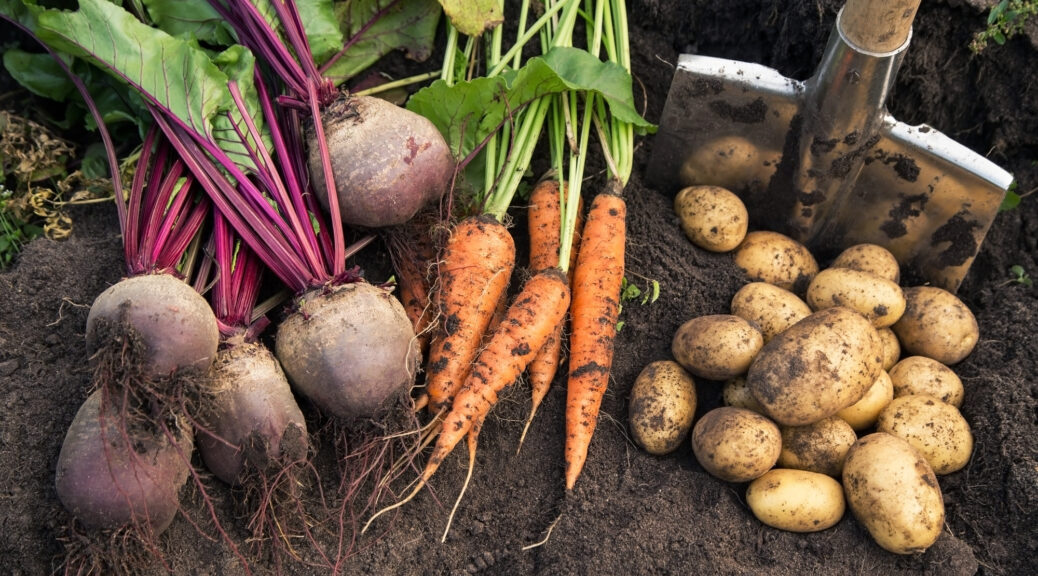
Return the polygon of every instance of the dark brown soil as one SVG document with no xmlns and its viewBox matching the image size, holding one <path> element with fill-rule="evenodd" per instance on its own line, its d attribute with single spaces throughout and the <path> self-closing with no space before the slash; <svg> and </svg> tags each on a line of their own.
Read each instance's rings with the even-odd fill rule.
<svg viewBox="0 0 1038 576">
<path fill-rule="evenodd" d="M 629 390 L 637 374 L 650 361 L 669 358 L 671 337 L 682 321 L 697 315 L 726 312 L 731 297 L 744 280 L 727 255 L 709 254 L 692 246 L 679 230 L 668 193 L 641 184 L 654 140 L 643 139 L 628 197 L 627 276 L 636 282 L 659 281 L 662 293 L 656 304 L 626 304 L 611 381 L 585 470 L 572 494 L 563 491 L 563 382 L 558 381 L 541 408 L 519 456 L 515 450 L 530 401 L 522 385 L 505 395 L 483 429 L 476 471 L 445 543 L 439 540 L 465 474 L 465 458 L 459 454 L 446 462 L 427 491 L 357 544 L 357 553 L 341 567 L 344 574 L 848 574 L 1031 575 L 1038 546 L 1038 335 L 1038 288 L 1009 281 L 1014 264 L 1038 277 L 1038 200 L 1026 197 L 1017 209 L 1000 214 L 959 294 L 980 320 L 981 340 L 973 354 L 954 368 L 967 386 L 963 413 L 976 434 L 975 454 L 966 469 L 940 478 L 947 509 L 947 523 L 937 543 L 923 555 L 899 556 L 881 550 L 849 513 L 837 526 L 817 534 L 794 534 L 765 527 L 752 516 L 744 501 L 744 486 L 724 483 L 703 472 L 687 445 L 667 457 L 652 457 L 631 444 L 626 427 Z M 75 233 L 67 242 L 33 241 L 13 268 L 0 274 L 0 559 L 0 572 L 23 575 L 47 574 L 60 565 L 67 515 L 54 495 L 54 467 L 63 437 L 91 382 L 83 336 L 88 304 L 123 273 L 121 246 L 112 209 L 101 207 L 74 211 Z M 927 122 L 1015 173 L 1022 193 L 1038 185 L 1038 49 L 1024 36 L 973 57 L 967 48 L 972 33 L 982 27 L 985 16 L 966 3 L 931 0 L 921 6 L 911 48 L 889 104 L 896 117 L 910 123 Z M 839 2 L 632 0 L 634 69 L 645 92 L 648 118 L 658 120 L 678 53 L 689 51 L 767 64 L 792 77 L 805 79 L 816 65 Z M 201 507 L 188 497 L 185 511 L 159 541 L 169 568 L 175 574 L 245 574 L 247 570 L 226 544 L 201 537 L 192 522 L 210 531 Z M 218 518 L 241 546 L 246 529 L 229 513 L 231 493 L 212 480 Z M 699 381 L 700 414 L 719 404 L 719 383 Z M 287 565 L 285 573 L 328 573 L 298 565 Z M 269 573 L 270 565 L 250 560 L 252 573 Z"/>
</svg>

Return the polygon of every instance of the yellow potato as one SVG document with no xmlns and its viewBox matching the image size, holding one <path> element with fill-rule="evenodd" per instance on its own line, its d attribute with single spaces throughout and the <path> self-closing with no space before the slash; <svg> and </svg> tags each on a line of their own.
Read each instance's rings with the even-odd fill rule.
<svg viewBox="0 0 1038 576">
<path fill-rule="evenodd" d="M 882 371 L 879 376 L 861 399 L 857 402 L 837 413 L 838 417 L 847 422 L 854 431 L 866 430 L 874 425 L 880 414 L 894 398 L 894 390 L 890 375 L 886 371 Z"/>
<path fill-rule="evenodd" d="M 731 313 L 754 323 L 761 330 L 765 343 L 800 320 L 811 314 L 811 308 L 793 292 L 765 282 L 751 282 L 740 288 L 732 298 Z"/>
<path fill-rule="evenodd" d="M 851 449 L 845 461 L 842 482 L 848 506 L 856 518 L 882 548 L 897 554 L 911 554 L 923 552 L 937 541 L 944 524 L 945 515 L 943 498 L 936 476 L 924 457 L 905 440 L 886 433 L 874 433 L 859 439 Z"/>
<path fill-rule="evenodd" d="M 890 251 L 883 247 L 875 244 L 859 244 L 847 248 L 836 257 L 829 267 L 834 268 L 848 268 L 870 273 L 898 284 L 900 278 L 900 269 L 898 261 Z"/>
<path fill-rule="evenodd" d="M 734 252 L 734 263 L 743 270 L 751 281 L 766 282 L 797 293 L 803 292 L 820 269 L 814 257 L 804 245 L 780 233 L 768 231 L 755 231 L 747 234 L 743 242 Z"/>
<path fill-rule="evenodd" d="M 686 235 L 695 245 L 713 252 L 728 252 L 738 247 L 745 237 L 747 232 L 749 219 L 747 209 L 739 197 L 727 189 L 717 186 L 691 186 L 680 191 L 674 199 L 674 208 L 680 219 L 682 229 Z"/>
<path fill-rule="evenodd" d="M 779 456 L 782 444 L 779 430 L 775 423 L 761 415 L 746 409 L 727 407 L 719 407 L 708 412 L 695 424 L 692 434 L 692 447 L 697 460 L 708 473 L 720 479 L 731 482 L 747 482 L 762 475 L 774 466 Z"/>
<path fill-rule="evenodd" d="M 749 484 L 746 494 L 747 504 L 755 516 L 763 523 L 779 529 L 801 533 L 822 531 L 833 526 L 844 516 L 846 505 L 841 484 L 831 476 L 803 470 L 773 469 Z"/>
<path fill-rule="evenodd" d="M 880 375 L 882 359 L 881 341 L 875 328 L 861 315 L 848 308 L 838 306 L 815 312 L 772 339 L 760 351 L 748 370 L 747 382 L 753 395 L 764 407 L 769 416 L 782 425 L 801 426 L 820 421 L 859 401 Z"/>
<path fill-rule="evenodd" d="M 883 369 L 888 371 L 897 363 L 900 358 L 901 352 L 901 347 L 896 335 L 891 328 L 883 328 L 878 330 L 883 346 Z"/>
<path fill-rule="evenodd" d="M 672 341 L 672 353 L 677 362 L 694 375 L 703 378 L 713 380 L 725 380 L 744 374 L 752 361 L 763 345 L 763 337 L 760 331 L 748 321 L 733 315 L 708 315 L 691 319 L 683 324 L 676 332 Z"/>
<path fill-rule="evenodd" d="M 936 474 L 943 475 L 960 470 L 969 462 L 973 448 L 973 438 L 969 425 L 957 408 L 932 396 L 924 395 L 911 395 L 895 398 L 880 415 L 876 424 L 876 432 L 885 432 L 904 439 L 923 455 Z"/>
<path fill-rule="evenodd" d="M 744 408 L 760 414 L 764 414 L 764 407 L 753 396 L 748 387 L 744 376 L 739 376 L 726 381 L 722 390 L 722 398 L 725 405 L 740 408 Z"/>
<path fill-rule="evenodd" d="M 894 397 L 906 396 L 916 394 L 925 394 L 933 396 L 957 408 L 961 407 L 964 396 L 964 387 L 960 378 L 952 369 L 937 361 L 923 356 L 909 356 L 898 362 L 890 371 Z"/>
<path fill-rule="evenodd" d="M 845 306 L 853 309 L 868 318 L 875 328 L 884 328 L 893 325 L 905 311 L 906 303 L 902 290 L 898 284 L 867 272 L 846 268 L 829 268 L 818 273 L 811 282 L 806 292 L 806 301 L 814 311 L 835 306 Z"/>
<path fill-rule="evenodd" d="M 840 476 L 847 452 L 857 439 L 856 433 L 846 421 L 834 416 L 809 425 L 792 427 L 788 426 L 780 426 L 782 437 L 782 450 L 777 463 L 778 467 L 810 471 L 836 477 Z"/>
<path fill-rule="evenodd" d="M 629 422 L 634 441 L 649 453 L 656 455 L 666 454 L 678 448 L 688 435 L 695 414 L 697 399 L 694 380 L 678 363 L 668 360 L 651 362 L 641 372 L 632 387 L 629 408 Z"/>
<path fill-rule="evenodd" d="M 926 356 L 949 366 L 957 363 L 970 354 L 979 339 L 979 328 L 975 317 L 966 305 L 953 294 L 940 288 L 929 286 L 918 286 L 903 290 L 908 305 L 900 320 L 892 326 L 903 348 L 908 354 Z"/>
</svg>

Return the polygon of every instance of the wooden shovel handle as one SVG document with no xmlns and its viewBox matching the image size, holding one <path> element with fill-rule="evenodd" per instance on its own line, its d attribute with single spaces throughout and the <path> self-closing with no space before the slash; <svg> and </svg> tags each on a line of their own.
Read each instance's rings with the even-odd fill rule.
<svg viewBox="0 0 1038 576">
<path fill-rule="evenodd" d="M 902 46 L 909 37 L 912 24 L 921 0 L 848 0 L 843 9 L 840 24 L 844 37 L 856 47 L 865 51 L 882 53 L 891 52 Z"/>
</svg>

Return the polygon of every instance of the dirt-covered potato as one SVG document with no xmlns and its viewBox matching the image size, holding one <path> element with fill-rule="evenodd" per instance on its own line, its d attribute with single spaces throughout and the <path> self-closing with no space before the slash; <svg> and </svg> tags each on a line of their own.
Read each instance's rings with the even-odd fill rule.
<svg viewBox="0 0 1038 576">
<path fill-rule="evenodd" d="M 694 375 L 706 379 L 722 381 L 744 374 L 763 345 L 763 336 L 756 326 L 744 319 L 733 315 L 718 314 L 698 317 L 685 322 L 676 332 L 672 341 L 672 354 L 679 364 Z"/>
<path fill-rule="evenodd" d="M 694 426 L 692 436 L 692 447 L 697 460 L 708 473 L 720 479 L 731 482 L 745 482 L 758 478 L 774 466 L 781 451 L 782 444 L 780 431 L 775 423 L 766 417 L 746 409 L 727 407 L 720 407 L 707 412 Z"/>
<path fill-rule="evenodd" d="M 857 439 L 857 435 L 848 423 L 840 418 L 833 416 L 805 426 L 780 426 L 782 438 L 782 449 L 777 463 L 778 467 L 804 470 L 839 477 L 842 471 L 847 452 Z"/>
<path fill-rule="evenodd" d="M 775 337 L 762 348 L 748 370 L 747 382 L 753 395 L 765 408 L 767 414 L 778 423 L 789 426 L 801 426 L 813 423 L 833 415 L 860 400 L 882 371 L 882 355 L 881 344 L 877 331 L 865 317 L 847 307 L 837 306 L 814 313 Z"/>
<path fill-rule="evenodd" d="M 963 383 L 959 377 L 952 369 L 933 359 L 923 356 L 909 356 L 896 363 L 890 371 L 894 397 L 898 397 L 916 394 L 924 394 L 933 396 L 957 408 L 961 407 L 965 393 Z"/>
<path fill-rule="evenodd" d="M 945 515 L 943 498 L 936 476 L 924 457 L 904 439 L 881 432 L 868 435 L 858 440 L 849 452 L 845 461 L 842 482 L 848 506 L 856 518 L 882 548 L 897 554 L 910 554 L 923 552 L 937 541 L 944 524 Z"/>
<path fill-rule="evenodd" d="M 766 342 L 779 333 L 811 314 L 812 311 L 808 304 L 792 292 L 778 286 L 764 282 L 751 282 L 739 289 L 733 297 L 730 305 L 731 313 L 755 324 L 760 330 Z"/>
<path fill-rule="evenodd" d="M 975 316 L 963 302 L 953 294 L 940 288 L 929 286 L 919 286 L 904 289 L 907 304 L 906 311 L 892 328 L 898 337 L 902 347 L 908 354 L 926 356 L 947 365 L 956 364 L 972 352 L 979 338 L 979 329 Z"/>
<path fill-rule="evenodd" d="M 740 198 L 728 189 L 717 186 L 691 186 L 680 191 L 674 199 L 674 209 L 680 219 L 682 229 L 686 235 L 695 245 L 713 252 L 728 252 L 738 247 L 745 237 L 748 229 L 748 212 Z"/>
<path fill-rule="evenodd" d="M 771 470 L 749 484 L 746 493 L 747 504 L 755 516 L 763 523 L 782 530 L 804 533 L 822 531 L 835 525 L 844 515 L 846 504 L 841 484 L 830 476 L 809 471 L 778 468 Z"/>
<path fill-rule="evenodd" d="M 845 306 L 853 309 L 868 318 L 876 328 L 884 328 L 893 325 L 905 311 L 906 303 L 900 286 L 896 283 L 867 272 L 846 268 L 829 268 L 818 273 L 811 282 L 806 293 L 806 301 L 814 311 L 835 306 Z"/>
<path fill-rule="evenodd" d="M 839 411 L 836 416 L 848 423 L 853 430 L 860 432 L 873 426 L 881 413 L 894 398 L 894 390 L 890 375 L 885 371 L 881 371 L 880 375 L 860 400 L 850 406 Z"/>
<path fill-rule="evenodd" d="M 945 475 L 962 469 L 969 461 L 973 448 L 973 438 L 969 425 L 957 408 L 932 396 L 924 395 L 911 395 L 895 398 L 880 415 L 876 424 L 876 432 L 885 432 L 904 439 L 923 455 L 936 474 Z"/>
<path fill-rule="evenodd" d="M 901 350 L 900 343 L 896 335 L 890 327 L 877 330 L 882 341 L 883 349 L 883 369 L 889 371 L 899 361 L 901 354 Z"/>
<path fill-rule="evenodd" d="M 789 237 L 779 233 L 770 231 L 755 231 L 747 234 L 743 242 L 734 252 L 734 263 L 742 269 L 750 280 L 770 283 L 795 293 L 802 294 L 819 270 L 817 262 L 814 257 L 804 245 Z"/>
<path fill-rule="evenodd" d="M 753 396 L 748 387 L 744 376 L 739 376 L 726 381 L 722 389 L 722 398 L 724 405 L 733 407 L 749 409 L 760 414 L 764 414 L 764 408 Z"/>
<path fill-rule="evenodd" d="M 893 254 L 884 247 L 874 244 L 859 244 L 847 248 L 837 256 L 829 266 L 831 268 L 847 268 L 867 272 L 896 283 L 900 281 L 900 266 Z"/>
<path fill-rule="evenodd" d="M 641 371 L 632 388 L 629 409 L 629 424 L 634 441 L 650 454 L 661 455 L 674 451 L 685 440 L 692 425 L 697 403 L 694 379 L 678 364 L 669 360 L 651 362 Z"/>
</svg>

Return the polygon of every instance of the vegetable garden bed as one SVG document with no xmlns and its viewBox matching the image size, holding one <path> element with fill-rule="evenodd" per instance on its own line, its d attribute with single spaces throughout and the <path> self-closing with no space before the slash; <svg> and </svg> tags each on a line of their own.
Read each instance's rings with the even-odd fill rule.
<svg viewBox="0 0 1038 576">
<path fill-rule="evenodd" d="M 1038 202 L 1031 196 L 998 216 L 959 294 L 977 316 L 982 338 L 973 353 L 954 367 L 966 387 L 962 411 L 976 438 L 975 453 L 964 470 L 939 478 L 947 511 L 945 528 L 934 546 L 919 556 L 898 556 L 881 550 L 849 513 L 833 528 L 812 535 L 784 532 L 761 525 L 746 507 L 743 485 L 724 483 L 703 471 L 687 443 L 668 456 L 650 456 L 629 441 L 627 414 L 630 389 L 644 365 L 671 357 L 671 339 L 678 326 L 693 316 L 723 313 L 745 279 L 728 254 L 712 254 L 694 247 L 683 235 L 672 207 L 673 191 L 653 190 L 642 181 L 654 138 L 638 137 L 633 174 L 627 186 L 627 280 L 647 293 L 658 281 L 660 298 L 651 303 L 635 297 L 624 303 L 610 383 L 584 472 L 571 492 L 564 491 L 564 376 L 558 376 L 516 454 L 531 402 L 524 386 L 512 386 L 485 422 L 472 478 L 444 543 L 439 539 L 466 474 L 467 458 L 457 449 L 413 502 L 387 515 L 355 542 L 341 574 L 883 574 L 1029 574 L 1038 550 L 1038 380 L 1038 289 L 1010 269 L 1038 274 Z M 64 546 L 78 544 L 54 488 L 55 465 L 65 432 L 88 392 L 91 379 L 84 339 L 87 308 L 96 295 L 119 280 L 125 268 L 114 208 L 104 204 L 72 208 L 73 234 L 65 241 L 34 240 L 0 278 L 0 572 L 25 575 L 49 573 L 60 565 Z M 909 124 L 928 123 L 1013 172 L 1022 195 L 1038 186 L 1038 35 L 1018 36 L 975 55 L 968 48 L 974 33 L 984 28 L 985 15 L 970 2 L 934 0 L 921 5 L 912 44 L 890 102 L 892 114 Z M 649 121 L 658 121 L 678 54 L 688 51 L 766 64 L 791 77 L 804 78 L 816 65 L 840 2 L 741 0 L 723 3 L 646 0 L 629 2 L 636 101 Z M 274 573 L 276 566 L 245 553 L 248 570 L 227 543 L 215 537 L 211 520 L 195 490 L 187 488 L 179 516 L 159 541 L 166 565 L 174 574 Z M 234 515 L 233 492 L 212 478 L 216 518 L 242 551 L 249 533 Z M 376 242 L 362 251 L 357 261 L 374 282 L 392 275 L 387 248 Z M 330 458 L 333 436 L 308 412 L 320 452 L 315 464 L 332 479 L 337 466 Z M 721 383 L 697 380 L 698 416 L 721 403 Z M 509 212 L 519 249 L 518 262 L 525 262 L 525 206 L 517 198 Z M 590 160 L 585 195 L 588 201 L 605 179 L 602 159 Z M 281 570 L 288 574 L 324 574 L 330 571 L 290 562 Z M 348 535 L 362 526 L 367 517 L 342 520 Z M 511 287 L 516 291 L 527 276 L 517 268 Z M 536 158 L 535 173 L 548 168 L 548 159 Z"/>
</svg>

